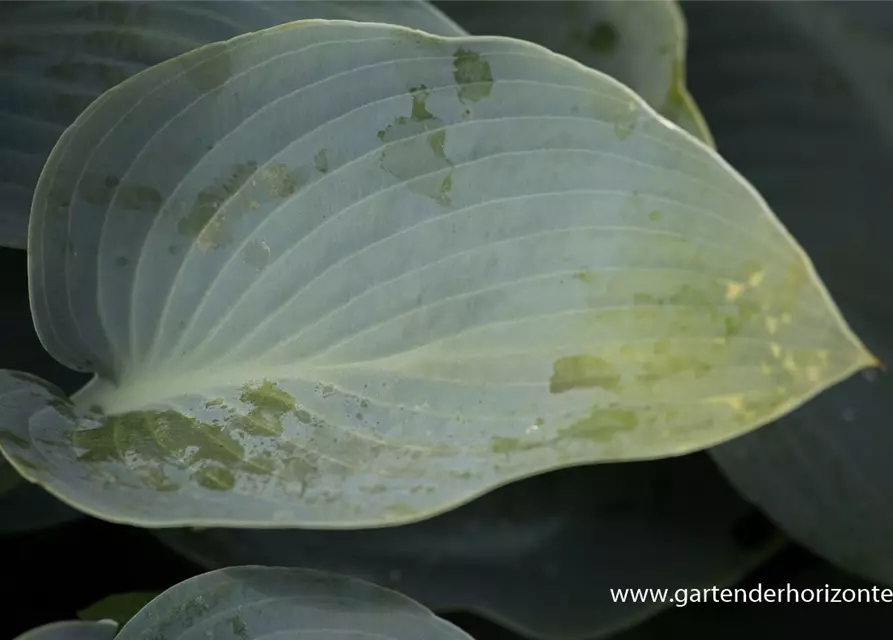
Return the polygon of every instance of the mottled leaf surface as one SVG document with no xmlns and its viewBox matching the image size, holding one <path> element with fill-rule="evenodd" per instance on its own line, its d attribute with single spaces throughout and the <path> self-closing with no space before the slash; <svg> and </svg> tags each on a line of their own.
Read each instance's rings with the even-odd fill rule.
<svg viewBox="0 0 893 640">
<path fill-rule="evenodd" d="M 10 426 L 32 448 L 4 448 L 27 461 L 16 468 L 91 515 L 141 525 L 361 527 L 419 521 L 520 477 L 581 463 L 665 457 L 704 448 L 756 428 L 874 361 L 843 321 L 802 252 L 751 187 L 709 148 L 657 115 L 640 97 L 613 79 L 530 43 L 504 38 L 442 38 L 393 26 L 307 20 L 215 44 L 138 74 L 95 102 L 60 139 L 37 186 L 29 245 L 31 300 L 37 331 L 49 353 L 68 366 L 98 374 L 64 411 L 41 411 Z"/>
<path fill-rule="evenodd" d="M 330 638 L 374 638 L 384 640 L 469 640 L 470 636 L 417 603 L 398 593 L 355 578 L 310 570 L 273 567 L 245 566 L 224 569 L 196 576 L 169 589 L 153 600 L 126 624 L 117 636 L 117 640 L 142 640 L 146 638 L 165 640 L 187 640 L 196 638 L 220 640 L 250 640 L 275 637 L 298 637 L 314 640 Z"/>
<path fill-rule="evenodd" d="M 534 42 L 608 74 L 627 84 L 660 113 L 706 143 L 712 145 L 712 136 L 685 84 L 687 27 L 683 15 L 676 0 L 596 0 L 592 1 L 536 0 L 485 2 L 475 0 L 449 1 L 435 3 L 471 34 L 508 36 Z"/>
<path fill-rule="evenodd" d="M 736 3 L 721 6 L 693 2 L 686 7 L 698 37 L 693 42 L 696 63 L 691 74 L 724 153 L 756 184 L 812 255 L 820 274 L 860 335 L 888 366 L 893 360 L 893 310 L 889 294 L 893 273 L 889 243 L 893 228 L 889 211 L 893 198 L 889 169 L 893 162 L 893 130 L 889 116 L 893 103 L 893 4 L 828 2 L 824 3 Z M 893 379 L 888 372 L 869 371 L 828 392 L 781 421 L 712 451 L 732 481 L 796 539 L 838 565 L 878 582 L 893 584 L 893 483 L 889 453 L 893 445 Z"/>
<path fill-rule="evenodd" d="M 0 97 L 0 245 L 25 249 L 32 194 L 45 160 L 62 133 L 96 97 L 138 71 L 206 44 L 291 21 L 310 18 L 342 19 L 394 23 L 442 35 L 464 35 L 463 31 L 428 3 L 414 0 L 394 2 L 324 0 L 320 1 L 220 1 L 170 2 L 113 1 L 5 2 L 0 7 L 0 78 L 4 87 Z"/>
<path fill-rule="evenodd" d="M 163 542 L 209 570 L 242 563 L 327 569 L 359 576 L 398 590 L 436 610 L 472 610 L 531 638 L 596 638 L 633 624 L 663 609 L 661 603 L 617 603 L 610 600 L 610 588 L 674 588 L 681 584 L 731 584 L 777 549 L 781 542 L 770 527 L 762 528 L 753 508 L 736 495 L 704 453 L 671 459 L 638 463 L 579 466 L 533 477 L 502 487 L 450 512 L 416 524 L 360 531 L 337 531 L 205 529 L 165 529 L 155 533 Z"/>
<path fill-rule="evenodd" d="M 117 629 L 117 625 L 110 621 L 95 622 L 75 621 L 62 621 L 43 625 L 17 636 L 14 640 L 112 640 L 115 636 Z"/>
</svg>

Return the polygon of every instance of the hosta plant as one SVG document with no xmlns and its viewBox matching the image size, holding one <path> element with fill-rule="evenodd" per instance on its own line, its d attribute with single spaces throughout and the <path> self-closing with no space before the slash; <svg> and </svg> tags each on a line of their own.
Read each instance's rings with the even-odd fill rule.
<svg viewBox="0 0 893 640">
<path fill-rule="evenodd" d="M 64 512 L 156 529 L 159 539 L 212 571 L 155 599 L 118 633 L 123 638 L 298 632 L 241 597 L 269 596 L 288 609 L 293 588 L 373 589 L 299 569 L 224 568 L 260 564 L 334 570 L 398 588 L 430 607 L 472 609 L 529 638 L 579 638 L 615 632 L 657 611 L 667 603 L 616 604 L 586 595 L 587 567 L 605 570 L 598 586 L 732 583 L 778 549 L 783 540 L 773 532 L 743 546 L 732 533 L 755 516 L 700 451 L 709 450 L 732 482 L 797 536 L 845 566 L 868 566 L 811 528 L 816 511 L 797 516 L 749 462 L 776 427 L 761 427 L 827 400 L 829 388 L 880 363 L 848 324 L 802 246 L 757 189 L 727 161 L 685 86 L 686 27 L 678 6 L 670 2 L 423 3 L 422 2 L 175 2 L 25 3 L 4 7 L 0 65 L 11 87 L 0 101 L 3 245 L 27 248 L 28 295 L 34 329 L 49 357 L 91 379 L 73 394 L 61 390 L 53 376 L 13 363 L 0 371 L 0 449 L 10 466 L 0 468 L 0 513 L 24 487 Z M 96 620 L 35 630 L 25 637 L 67 633 L 109 637 L 116 629 Z M 230 621 L 220 604 L 254 612 L 269 629 Z M 418 611 L 407 615 L 448 636 L 462 633 Z M 628 555 L 612 551 L 620 538 L 640 541 Z M 798 10 L 777 10 L 783 24 L 798 24 Z M 391 602 L 374 588 L 360 606 Z M 582 597 L 534 606 L 572 589 Z M 700 525 L 682 535 L 671 535 L 683 521 Z M 341 600 L 314 592 L 311 603 Z"/>
</svg>

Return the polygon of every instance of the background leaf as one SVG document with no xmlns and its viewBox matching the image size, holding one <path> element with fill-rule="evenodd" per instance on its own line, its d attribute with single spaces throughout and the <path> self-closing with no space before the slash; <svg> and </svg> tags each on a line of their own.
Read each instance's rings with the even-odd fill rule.
<svg viewBox="0 0 893 640">
<path fill-rule="evenodd" d="M 468 640 L 469 636 L 408 598 L 397 593 L 354 578 L 309 570 L 266 567 L 233 567 L 196 576 L 169 589 L 156 598 L 126 624 L 117 636 L 118 640 L 133 640 L 149 637 L 162 637 L 166 640 L 193 637 L 246 640 L 281 635 L 299 635 L 310 640 L 328 637 L 373 637 L 392 640 L 424 638 L 434 640 Z"/>
<path fill-rule="evenodd" d="M 15 640 L 110 640 L 114 638 L 118 626 L 111 622 L 62 621 L 48 624 L 29 631 L 18 636 Z"/>
<path fill-rule="evenodd" d="M 206 569 L 243 564 L 302 566 L 359 576 L 400 591 L 436 610 L 472 610 L 530 638 L 599 638 L 657 613 L 663 606 L 655 603 L 613 603 L 609 589 L 733 583 L 779 548 L 781 541 L 724 482 L 706 454 L 697 454 L 663 461 L 575 467 L 523 480 L 499 489 L 453 511 L 416 524 L 363 531 L 266 531 L 223 529 L 166 529 L 155 532 L 159 539 Z"/>
<path fill-rule="evenodd" d="M 29 248 L 32 303 L 37 331 L 49 352 L 67 366 L 99 373 L 71 405 L 15 423 L 16 435 L 35 446 L 7 448 L 21 471 L 92 515 L 145 526 L 196 524 L 354 528 L 415 521 L 442 512 L 508 481 L 580 462 L 644 459 L 687 453 L 749 431 L 873 362 L 832 305 L 804 255 L 754 192 L 713 151 L 659 117 L 623 84 L 532 44 L 497 38 L 443 39 L 395 27 L 312 21 L 289 25 L 204 48 L 140 73 L 93 104 L 61 138 L 38 184 Z M 7 378 L 9 393 L 24 393 Z"/>
<path fill-rule="evenodd" d="M 84 1 L 44 2 L 4 2 L 0 8 L 0 74 L 4 89 L 0 97 L 0 220 L 0 245 L 25 249 L 28 219 L 33 191 L 46 158 L 63 131 L 98 96 L 136 72 L 206 44 L 291 21 L 309 18 L 347 19 L 395 23 L 442 35 L 462 35 L 463 31 L 428 3 L 411 0 L 396 2 L 342 1 L 338 0 L 306 1 L 215 0 L 195 2 Z"/>
<path fill-rule="evenodd" d="M 111 595 L 78 612 L 78 618 L 86 621 L 113 620 L 121 626 L 127 622 L 160 593 L 154 592 L 135 592 Z"/>
<path fill-rule="evenodd" d="M 694 32 L 692 77 L 725 156 L 742 168 L 804 245 L 853 326 L 885 363 L 893 362 L 893 310 L 888 292 L 893 273 L 888 244 L 893 225 L 885 211 L 893 200 L 893 187 L 888 176 L 893 150 L 889 113 L 893 98 L 889 79 L 893 73 L 893 5 L 882 3 L 734 3 L 716 10 L 701 2 L 686 5 Z M 837 564 L 878 582 L 893 584 L 893 486 L 888 453 L 893 445 L 889 419 L 893 412 L 893 381 L 889 373 L 871 371 L 852 379 L 772 425 L 711 451 L 733 483 L 795 538 Z M 779 144 L 775 152 L 765 153 L 769 143 Z"/>
<path fill-rule="evenodd" d="M 535 42 L 621 80 L 641 96 L 660 113 L 712 147 L 713 141 L 707 125 L 685 86 L 686 28 L 684 17 L 676 0 L 601 0 L 591 1 L 533 0 L 490 2 L 450 0 L 436 4 L 472 34 L 508 36 Z"/>
</svg>

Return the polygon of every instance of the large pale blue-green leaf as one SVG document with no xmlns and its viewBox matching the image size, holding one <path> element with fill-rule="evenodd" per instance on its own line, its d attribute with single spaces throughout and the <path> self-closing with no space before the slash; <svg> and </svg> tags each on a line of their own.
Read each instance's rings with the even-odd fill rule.
<svg viewBox="0 0 893 640">
<path fill-rule="evenodd" d="M 727 5 L 696 3 L 689 5 L 698 60 L 692 71 L 723 150 L 757 185 L 814 257 L 818 270 L 858 332 L 885 363 L 893 362 L 893 310 L 889 294 L 893 271 L 889 245 L 893 226 L 888 211 L 893 199 L 889 168 L 893 162 L 893 131 L 889 117 L 893 104 L 893 5 L 886 3 L 736 3 Z M 713 450 L 713 455 L 734 483 L 795 538 L 838 565 L 876 581 L 893 584 L 893 483 L 888 452 L 893 448 L 893 380 L 889 373 L 871 371 L 850 380 L 773 425 Z M 765 151 L 770 144 L 779 144 L 772 154 Z"/>
<path fill-rule="evenodd" d="M 139 73 L 95 102 L 59 140 L 37 185 L 29 243 L 31 300 L 36 327 L 47 350 L 66 365 L 98 374 L 69 404 L 31 380 L 4 373 L 0 386 L 19 415 L 9 428 L 32 447 L 3 446 L 20 472 L 88 513 L 111 520 L 149 526 L 205 525 L 351 528 L 412 522 L 442 512 L 506 482 L 567 465 L 673 456 L 714 445 L 766 423 L 875 361 L 841 318 L 805 255 L 752 188 L 711 149 L 657 115 L 640 97 L 614 79 L 530 43 L 504 38 L 442 38 L 394 26 L 308 20 L 215 44 Z M 56 405 L 36 411 L 35 400 Z"/>
<path fill-rule="evenodd" d="M 508 36 L 535 42 L 619 79 L 633 89 L 660 113 L 706 143 L 714 144 L 709 129 L 685 85 L 686 22 L 676 0 L 597 0 L 593 1 L 535 0 L 488 2 L 474 0 L 450 1 L 436 3 L 471 34 Z"/>
<path fill-rule="evenodd" d="M 231 1 L 163 2 L 118 1 L 4 2 L 0 6 L 0 79 L 3 85 L 0 104 L 0 245 L 24 249 L 33 191 L 46 158 L 63 131 L 100 94 L 140 70 L 206 44 L 291 21 L 309 18 L 347 19 L 399 24 L 442 35 L 464 35 L 463 31 L 428 3 L 414 0 L 391 2 L 326 0 L 322 1 Z"/>
<path fill-rule="evenodd" d="M 450 512 L 419 523 L 361 531 L 339 531 L 204 529 L 164 529 L 155 533 L 165 543 L 206 569 L 245 564 L 301 566 L 360 576 L 398 590 L 438 611 L 459 609 L 475 611 L 531 638 L 593 638 L 612 633 L 660 611 L 666 605 L 654 602 L 617 604 L 610 597 L 610 588 L 674 588 L 680 585 L 731 585 L 781 545 L 771 529 L 751 537 L 754 509 L 736 495 L 704 453 L 672 459 L 639 463 L 592 465 L 557 471 L 510 484 Z"/>
<path fill-rule="evenodd" d="M 43 625 L 17 636 L 14 640 L 112 640 L 115 636 L 117 629 L 117 625 L 111 621 L 90 622 L 82 621 L 62 621 Z"/>
<path fill-rule="evenodd" d="M 273 567 L 245 566 L 224 569 L 196 576 L 169 589 L 150 602 L 123 627 L 116 640 L 184 640 L 212 638 L 216 640 L 249 640 L 276 637 L 298 637 L 314 640 L 329 638 L 375 638 L 383 640 L 469 640 L 470 636 L 417 603 L 398 593 L 355 578 L 310 570 Z"/>
</svg>

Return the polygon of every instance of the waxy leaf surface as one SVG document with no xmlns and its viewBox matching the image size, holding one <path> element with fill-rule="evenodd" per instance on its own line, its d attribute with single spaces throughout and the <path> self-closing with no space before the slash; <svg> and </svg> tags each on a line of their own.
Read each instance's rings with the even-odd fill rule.
<svg viewBox="0 0 893 640">
<path fill-rule="evenodd" d="M 16 416 L 9 429 L 31 446 L 1 445 L 18 470 L 84 511 L 105 519 L 147 526 L 205 525 L 350 528 L 408 523 L 448 510 L 502 484 L 555 468 L 579 464 L 673 456 L 712 446 L 774 419 L 875 361 L 846 325 L 800 249 L 751 187 L 710 148 L 663 119 L 630 89 L 607 76 L 533 44 L 506 38 L 443 38 L 395 26 L 306 20 L 211 45 L 140 73 L 99 98 L 61 137 L 37 185 L 29 243 L 31 302 L 38 335 L 55 359 L 97 377 L 68 404 L 32 379 L 6 373 L 0 385 Z M 55 405 L 28 414 L 30 406 L 49 398 Z"/>
<path fill-rule="evenodd" d="M 213 42 L 300 19 L 343 19 L 398 24 L 442 35 L 464 35 L 463 31 L 427 2 L 412 0 L 389 2 L 336 0 L 308 1 L 213 0 L 168 2 L 107 0 L 96 2 L 66 1 L 0 3 L 0 75 L 3 85 L 0 106 L 0 246 L 26 248 L 28 222 L 34 188 L 49 153 L 67 126 L 98 96 L 140 70 Z"/>
<path fill-rule="evenodd" d="M 449 1 L 436 3 L 465 29 L 474 35 L 508 36 L 534 42 L 614 77 L 628 85 L 661 114 L 708 144 L 713 145 L 712 136 L 685 84 L 687 30 L 684 16 L 676 0 L 596 0 L 592 1 L 532 0 L 485 2 L 474 0 Z"/>
<path fill-rule="evenodd" d="M 298 637 L 314 640 L 363 637 L 384 640 L 471 640 L 464 632 L 403 595 L 355 578 L 309 570 L 272 567 L 244 566 L 224 569 L 199 575 L 169 589 L 150 602 L 125 625 L 117 636 L 117 640 L 142 640 L 148 638 L 163 640 L 193 640 L 209 638 L 216 640 L 251 640 L 275 637 Z"/>
</svg>

